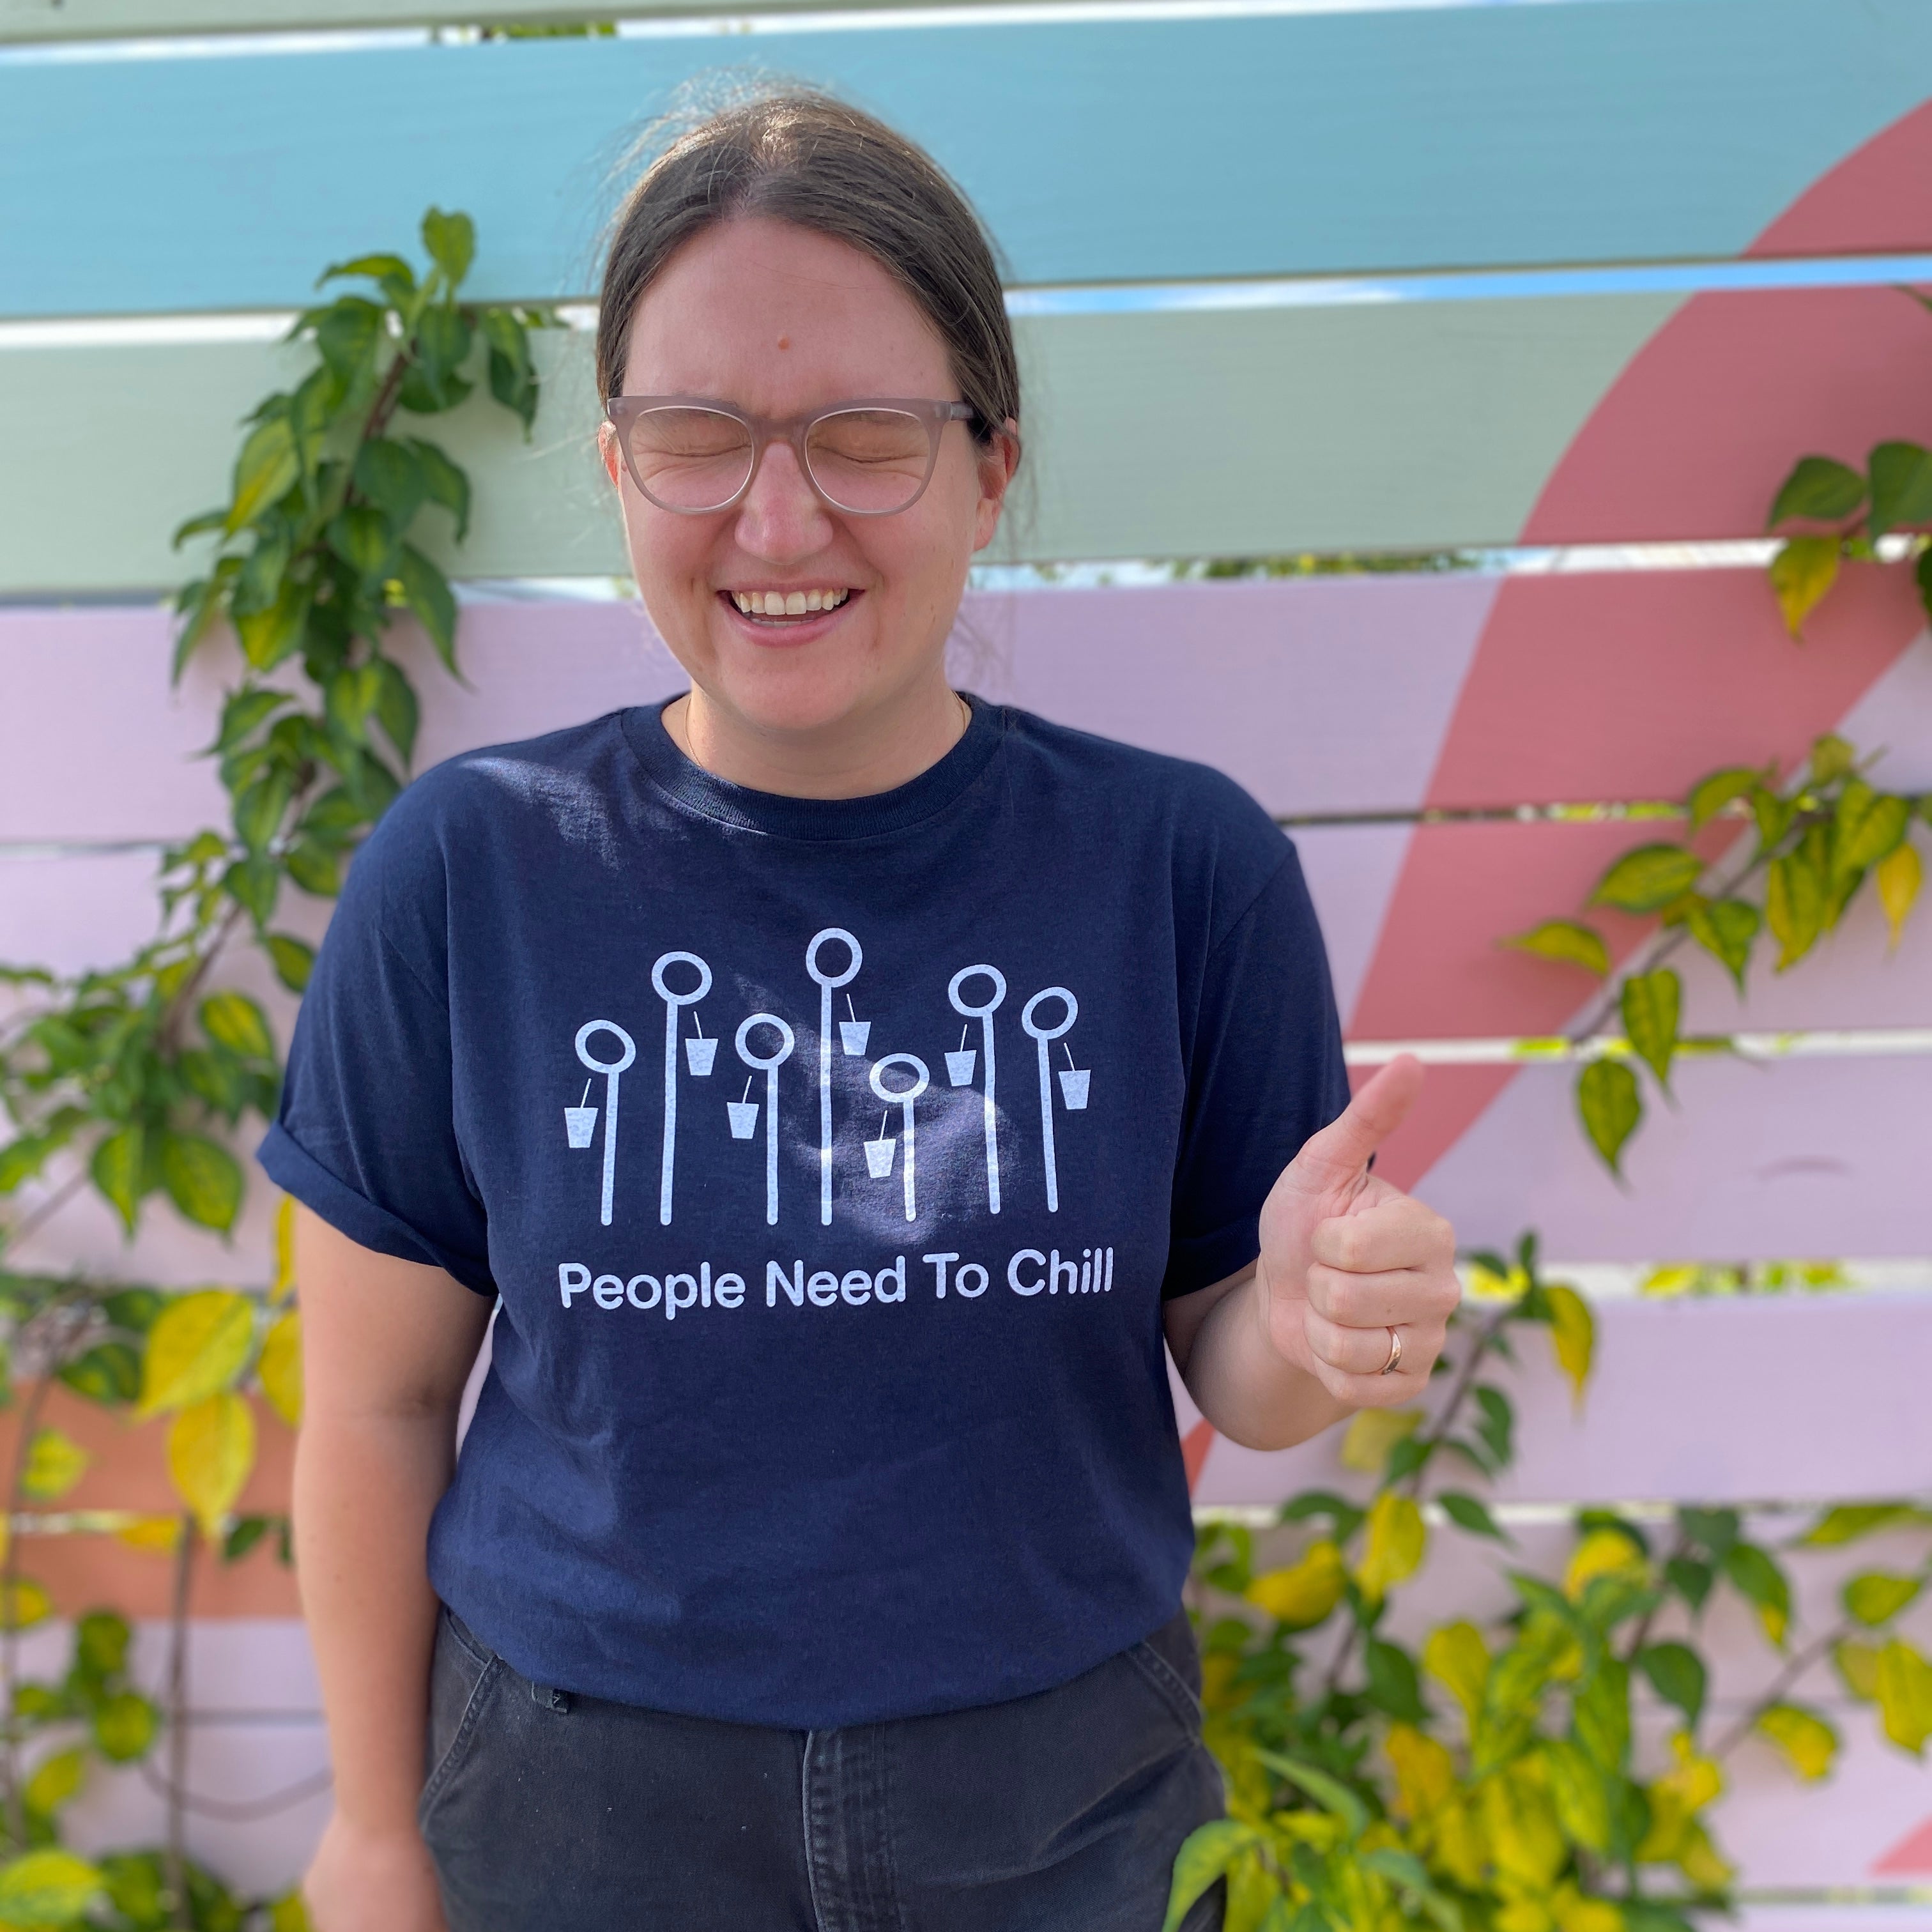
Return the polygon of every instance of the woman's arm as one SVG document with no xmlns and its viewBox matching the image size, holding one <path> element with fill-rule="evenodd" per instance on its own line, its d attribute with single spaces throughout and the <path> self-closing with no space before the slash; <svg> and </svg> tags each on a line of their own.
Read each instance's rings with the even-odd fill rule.
<svg viewBox="0 0 1932 1932">
<path fill-rule="evenodd" d="M 1411 1402 L 1425 1388 L 1461 1292 L 1454 1268 L 1454 1232 L 1442 1217 L 1368 1172 L 1368 1159 L 1409 1110 L 1423 1082 L 1420 1063 L 1402 1055 L 1367 1084 L 1340 1118 L 1310 1138 L 1277 1180 L 1261 1212 L 1258 1260 L 1236 1276 L 1166 1304 L 1167 1341 L 1190 1394 L 1216 1430 L 1246 1448 L 1276 1450 L 1303 1441 L 1357 1408 Z M 1401 1352 L 1395 1372 L 1382 1373 L 1399 1332 Z"/>
<path fill-rule="evenodd" d="M 303 1324 L 304 1413 L 295 1463 L 293 1518 L 302 1596 L 320 1680 L 334 1774 L 335 1810 L 304 1886 L 318 1932 L 442 1932 L 444 1923 L 433 1869 L 417 1830 L 416 1808 L 423 1783 L 429 1672 L 437 1604 L 427 1576 L 425 1547 L 430 1518 L 453 1472 L 458 1406 L 488 1322 L 490 1304 L 440 1270 L 365 1250 L 299 1205 L 295 1240 Z"/>
</svg>

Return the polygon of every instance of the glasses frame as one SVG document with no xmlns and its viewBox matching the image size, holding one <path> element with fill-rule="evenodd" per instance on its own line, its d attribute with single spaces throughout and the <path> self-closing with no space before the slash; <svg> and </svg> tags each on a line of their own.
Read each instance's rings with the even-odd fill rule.
<svg viewBox="0 0 1932 1932">
<path fill-rule="evenodd" d="M 903 514 L 922 496 L 936 468 L 944 429 L 952 422 L 973 422 L 977 412 L 964 401 L 925 398 L 857 398 L 785 418 L 760 417 L 722 399 L 694 395 L 616 395 L 607 398 L 604 414 L 615 430 L 626 471 L 646 500 L 669 514 L 697 516 L 719 514 L 741 502 L 754 481 L 766 448 L 775 440 L 788 442 L 808 487 L 826 507 L 841 516 L 874 517 Z M 907 502 L 890 510 L 862 510 L 842 505 L 825 490 L 813 473 L 806 449 L 811 430 L 825 418 L 854 410 L 887 409 L 915 416 L 925 422 L 928 437 L 928 461 L 916 489 Z M 752 460 L 744 482 L 731 496 L 716 506 L 698 509 L 666 504 L 652 494 L 638 473 L 628 441 L 629 427 L 640 416 L 652 410 L 670 407 L 700 408 L 722 414 L 744 424 L 752 438 Z"/>
</svg>

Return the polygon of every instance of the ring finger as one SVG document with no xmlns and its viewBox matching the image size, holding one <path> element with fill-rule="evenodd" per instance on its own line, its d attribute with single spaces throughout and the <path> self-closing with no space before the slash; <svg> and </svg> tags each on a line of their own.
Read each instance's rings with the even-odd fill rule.
<svg viewBox="0 0 1932 1932">
<path fill-rule="evenodd" d="M 1394 1351 L 1394 1336 L 1399 1332 L 1401 1336 L 1400 1358 L 1392 1374 L 1403 1373 L 1419 1367 L 1426 1370 L 1432 1358 L 1426 1352 L 1414 1327 L 1408 1324 L 1368 1327 L 1346 1326 L 1331 1322 L 1310 1310 L 1305 1318 L 1305 1332 L 1313 1352 L 1332 1366 L 1350 1374 L 1372 1376 L 1383 1372 Z"/>
</svg>

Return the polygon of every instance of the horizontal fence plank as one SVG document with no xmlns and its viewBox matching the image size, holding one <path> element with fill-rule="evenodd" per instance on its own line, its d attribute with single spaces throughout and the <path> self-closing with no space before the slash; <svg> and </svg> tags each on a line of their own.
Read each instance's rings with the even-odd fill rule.
<svg viewBox="0 0 1932 1932">
<path fill-rule="evenodd" d="M 366 47 L 303 54 L 0 65 L 0 180 L 14 181 L 0 254 L 0 314 L 61 314 L 286 303 L 304 299 L 318 265 L 408 236 L 425 204 L 456 201 L 479 218 L 478 292 L 518 298 L 582 292 L 610 167 L 638 125 L 685 79 L 732 63 L 832 86 L 905 128 L 962 181 L 1025 283 L 1736 255 L 1815 178 L 1924 99 L 1932 20 L 1921 7 L 1836 0 L 1590 0 L 1590 4 L 1071 20 L 1060 14 L 934 27 L 910 19 L 776 30 L 724 48 L 712 35 Z M 159 124 L 178 136 L 157 146 L 144 130 Z"/>
<path fill-rule="evenodd" d="M 997 551 L 1009 560 L 1261 554 L 1332 549 L 1424 549 L 1512 541 L 1558 460 L 1620 369 L 1677 306 L 1677 298 L 1648 295 L 1346 309 L 1023 318 L 1016 324 L 1028 389 L 1028 460 Z M 242 416 L 308 365 L 272 344 L 227 344 L 0 349 L 0 421 L 8 424 L 8 458 L 0 472 L 0 596 L 165 586 L 187 574 L 168 538 L 179 521 L 224 499 Z M 450 569 L 476 578 L 599 574 L 628 571 L 620 524 L 592 441 L 596 417 L 586 336 L 560 332 L 538 338 L 539 362 L 552 382 L 530 446 L 505 414 L 479 401 L 422 427 L 473 472 L 477 512 L 466 544 L 450 546 L 438 517 L 430 547 Z"/>
</svg>

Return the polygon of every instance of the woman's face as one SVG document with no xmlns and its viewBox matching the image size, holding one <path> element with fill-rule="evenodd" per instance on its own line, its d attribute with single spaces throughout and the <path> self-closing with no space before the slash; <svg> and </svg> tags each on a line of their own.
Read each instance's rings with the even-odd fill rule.
<svg viewBox="0 0 1932 1932">
<path fill-rule="evenodd" d="M 620 493 L 633 568 L 644 602 L 662 636 L 706 700 L 760 735 L 820 733 L 885 712 L 943 676 L 943 653 L 973 555 L 992 538 L 1018 445 L 1004 436 L 982 451 L 964 422 L 946 426 L 930 484 L 910 508 L 889 516 L 846 517 L 814 494 L 788 443 L 769 443 L 746 495 L 727 511 L 698 515 L 673 514 L 644 499 L 624 467 L 608 423 L 602 433 L 605 464 Z M 914 303 L 873 258 L 838 240 L 771 218 L 748 216 L 710 228 L 676 254 L 641 298 L 629 341 L 624 394 L 698 395 L 727 400 L 754 415 L 783 418 L 861 397 L 958 398 L 944 345 Z M 737 600 L 778 593 L 838 604 L 800 615 L 748 615 Z"/>
</svg>

